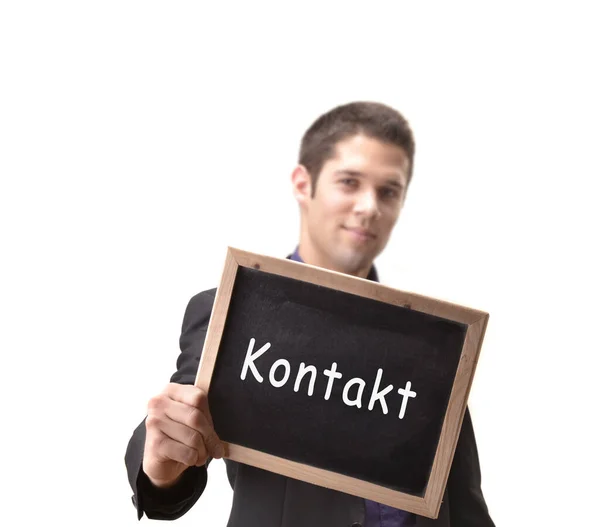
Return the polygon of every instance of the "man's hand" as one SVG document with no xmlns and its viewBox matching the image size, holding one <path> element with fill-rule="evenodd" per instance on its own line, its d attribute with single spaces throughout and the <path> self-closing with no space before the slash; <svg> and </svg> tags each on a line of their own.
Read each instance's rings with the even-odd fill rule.
<svg viewBox="0 0 600 527">
<path fill-rule="evenodd" d="M 195 386 L 170 383 L 160 394 L 150 399 L 146 421 L 146 437 L 143 464 L 143 470 L 153 484 L 158 487 L 166 488 L 175 484 L 186 469 L 191 466 L 203 466 L 209 458 L 221 458 L 224 454 L 224 449 L 214 429 L 208 406 L 207 394 Z"/>
</svg>

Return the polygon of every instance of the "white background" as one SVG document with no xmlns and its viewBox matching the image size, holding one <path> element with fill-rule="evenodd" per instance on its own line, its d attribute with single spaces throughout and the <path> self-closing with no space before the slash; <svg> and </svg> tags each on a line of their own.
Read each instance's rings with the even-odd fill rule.
<svg viewBox="0 0 600 527">
<path fill-rule="evenodd" d="M 182 314 L 191 295 L 217 285 L 227 245 L 275 256 L 287 256 L 297 242 L 298 216 L 289 181 L 302 133 L 318 115 L 338 104 L 360 99 L 386 102 L 404 112 L 415 130 L 417 145 L 414 179 L 394 237 L 378 264 L 383 283 L 490 312 L 490 320 L 470 398 L 483 474 L 483 490 L 496 525 L 522 526 L 600 525 L 598 517 L 598 287 L 599 69 L 600 37 L 593 2 L 418 2 L 268 3 L 120 2 L 2 2 L 0 9 L 0 109 L 1 349 L 0 388 L 2 395 L 0 517 L 5 525 L 137 525 L 123 459 L 130 434 L 145 414 L 146 400 L 162 388 L 175 368 Z M 231 498 L 221 461 L 211 466 L 207 493 L 177 525 L 225 525 Z"/>
</svg>

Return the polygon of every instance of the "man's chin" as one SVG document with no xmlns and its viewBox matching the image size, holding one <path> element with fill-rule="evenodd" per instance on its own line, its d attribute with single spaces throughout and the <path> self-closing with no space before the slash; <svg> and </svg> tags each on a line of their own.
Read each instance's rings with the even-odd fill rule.
<svg viewBox="0 0 600 527">
<path fill-rule="evenodd" d="M 370 255 L 353 251 L 349 251 L 343 254 L 336 255 L 335 261 L 341 272 L 352 275 L 367 274 L 371 267 L 373 262 L 373 258 Z"/>
</svg>

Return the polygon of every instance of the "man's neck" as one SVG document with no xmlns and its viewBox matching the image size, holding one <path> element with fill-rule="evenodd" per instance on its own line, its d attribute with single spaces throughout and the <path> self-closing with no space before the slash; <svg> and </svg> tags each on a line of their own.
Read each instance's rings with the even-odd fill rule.
<svg viewBox="0 0 600 527">
<path fill-rule="evenodd" d="M 316 258 L 311 258 L 310 252 L 308 255 L 299 245 L 290 257 L 292 260 L 327 269 L 362 278 L 365 278 L 374 281 L 379 281 L 377 272 L 374 265 L 362 269 L 355 273 L 349 273 L 318 261 Z"/>
</svg>

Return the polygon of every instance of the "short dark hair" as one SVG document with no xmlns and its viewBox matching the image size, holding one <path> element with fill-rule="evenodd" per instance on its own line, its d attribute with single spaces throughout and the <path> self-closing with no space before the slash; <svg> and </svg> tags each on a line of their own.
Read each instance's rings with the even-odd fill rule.
<svg viewBox="0 0 600 527">
<path fill-rule="evenodd" d="M 353 136 L 362 134 L 368 137 L 402 148 L 409 159 L 408 183 L 412 177 L 415 147 L 413 133 L 406 119 L 396 110 L 382 103 L 359 101 L 338 106 L 320 116 L 307 130 L 302 138 L 298 162 L 306 168 L 311 177 L 313 196 L 315 191 L 318 177 L 326 161 L 334 157 L 336 147 L 338 143 Z"/>
</svg>

